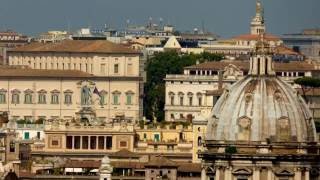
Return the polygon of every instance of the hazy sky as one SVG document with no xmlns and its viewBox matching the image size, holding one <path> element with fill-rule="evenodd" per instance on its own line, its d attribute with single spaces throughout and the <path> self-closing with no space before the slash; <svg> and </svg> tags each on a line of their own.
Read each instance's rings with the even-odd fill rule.
<svg viewBox="0 0 320 180">
<path fill-rule="evenodd" d="M 249 32 L 249 24 L 255 12 L 255 0 L 0 0 L 0 30 L 11 29 L 30 35 L 34 35 L 40 32 L 51 30 L 67 30 L 69 28 L 73 30 L 83 27 L 102 27 L 106 23 L 116 27 L 124 27 L 126 19 L 130 19 L 131 23 L 142 24 L 146 23 L 150 16 L 158 21 L 160 17 L 164 19 L 164 22 L 168 22 L 183 30 L 190 30 L 196 27 L 201 27 L 201 22 L 204 22 L 206 29 L 219 35 L 226 37 Z M 304 28 L 320 27 L 320 0 L 263 0 L 267 25 L 267 31 L 279 35 L 286 33 L 298 32 Z"/>
</svg>

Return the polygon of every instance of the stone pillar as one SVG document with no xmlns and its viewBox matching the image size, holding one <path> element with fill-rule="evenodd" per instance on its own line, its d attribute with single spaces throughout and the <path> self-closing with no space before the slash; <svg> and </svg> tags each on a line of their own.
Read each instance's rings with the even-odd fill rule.
<svg viewBox="0 0 320 180">
<path fill-rule="evenodd" d="M 295 172 L 294 179 L 295 180 L 301 180 L 301 176 L 302 178 L 301 173 L 301 169 L 299 168 L 297 168 Z"/>
<path fill-rule="evenodd" d="M 231 169 L 232 171 L 231 167 L 227 167 L 225 170 L 225 178 L 223 179 L 228 179 L 232 180 L 232 174 Z"/>
<path fill-rule="evenodd" d="M 274 180 L 273 175 L 273 173 L 271 169 L 268 169 L 268 171 L 267 175 L 268 173 L 267 178 L 269 180 Z"/>
<path fill-rule="evenodd" d="M 75 143 L 74 142 L 75 139 L 73 135 L 72 137 L 72 149 L 75 149 L 74 146 Z"/>
<path fill-rule="evenodd" d="M 260 180 L 260 169 L 259 168 L 255 168 L 253 172 L 253 179 L 256 180 Z"/>
<path fill-rule="evenodd" d="M 224 179 L 220 179 L 220 169 L 218 167 L 216 170 L 215 180 L 222 180 Z"/>
<path fill-rule="evenodd" d="M 310 169 L 306 169 L 305 174 L 305 180 L 310 180 Z"/>
<path fill-rule="evenodd" d="M 207 176 L 206 171 L 204 167 L 202 167 L 201 174 L 201 180 L 207 180 Z"/>
<path fill-rule="evenodd" d="M 80 149 L 82 149 L 82 136 L 80 136 Z"/>
</svg>

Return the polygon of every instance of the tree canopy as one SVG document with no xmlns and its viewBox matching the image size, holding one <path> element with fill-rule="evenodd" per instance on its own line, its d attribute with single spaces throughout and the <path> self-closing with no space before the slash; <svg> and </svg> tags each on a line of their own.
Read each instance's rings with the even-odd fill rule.
<svg viewBox="0 0 320 180">
<path fill-rule="evenodd" d="M 302 77 L 304 78 L 299 78 L 293 81 L 297 84 L 298 84 L 304 88 L 316 88 L 320 87 L 320 80 L 319 78 L 309 77 Z"/>
<path fill-rule="evenodd" d="M 154 120 L 155 118 L 159 121 L 164 120 L 164 115 L 165 93 L 165 83 L 164 79 L 167 74 L 182 74 L 184 67 L 193 65 L 197 63 L 197 62 L 202 63 L 208 61 L 218 61 L 222 59 L 223 55 L 213 54 L 205 52 L 201 54 L 180 54 L 174 51 L 170 51 L 168 52 L 162 52 L 157 54 L 148 60 L 146 65 L 147 81 L 145 85 L 145 95 L 144 99 L 145 115 L 147 119 Z"/>
</svg>

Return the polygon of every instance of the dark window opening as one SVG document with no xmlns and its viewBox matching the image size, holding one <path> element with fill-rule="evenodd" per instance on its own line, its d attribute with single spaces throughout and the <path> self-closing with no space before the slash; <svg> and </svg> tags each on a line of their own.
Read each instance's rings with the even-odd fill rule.
<svg viewBox="0 0 320 180">
<path fill-rule="evenodd" d="M 90 149 L 96 149 L 96 136 L 91 136 L 90 139 Z"/>
<path fill-rule="evenodd" d="M 108 149 L 112 149 L 112 136 L 107 136 L 106 141 L 106 148 Z"/>
<path fill-rule="evenodd" d="M 73 137 L 71 136 L 67 136 L 66 147 L 68 149 L 72 149 L 73 139 Z"/>
</svg>

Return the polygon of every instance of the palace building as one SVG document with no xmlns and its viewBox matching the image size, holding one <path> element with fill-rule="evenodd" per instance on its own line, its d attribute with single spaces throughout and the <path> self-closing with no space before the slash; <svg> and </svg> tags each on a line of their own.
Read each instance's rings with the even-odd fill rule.
<svg viewBox="0 0 320 180">
<path fill-rule="evenodd" d="M 142 78 L 140 75 L 140 53 L 128 48 L 106 41 L 77 41 L 67 40 L 55 43 L 33 43 L 8 51 L 9 65 L 1 68 L 0 77 L 0 111 L 8 112 L 10 119 L 22 119 L 34 121 L 40 119 L 97 119 L 104 122 L 116 119 L 124 119 L 130 121 L 138 121 L 142 116 L 142 106 L 141 95 L 143 87 Z"/>
</svg>

